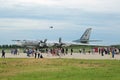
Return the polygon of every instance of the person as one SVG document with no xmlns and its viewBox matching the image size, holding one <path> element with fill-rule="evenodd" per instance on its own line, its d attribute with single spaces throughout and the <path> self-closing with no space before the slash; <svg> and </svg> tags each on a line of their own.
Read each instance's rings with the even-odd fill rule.
<svg viewBox="0 0 120 80">
<path fill-rule="evenodd" d="M 40 58 L 40 51 L 41 50 L 37 51 L 38 54 L 38 58 Z"/>
<path fill-rule="evenodd" d="M 120 52 L 120 47 L 119 49 L 119 54 Z"/>
<path fill-rule="evenodd" d="M 41 53 L 40 58 L 43 58 L 42 54 Z"/>
<path fill-rule="evenodd" d="M 99 48 L 99 54 L 101 54 L 101 48 Z"/>
<path fill-rule="evenodd" d="M 71 48 L 71 56 L 73 52 L 73 48 Z"/>
<path fill-rule="evenodd" d="M 30 50 L 28 49 L 25 51 L 27 52 L 27 56 L 30 57 Z"/>
<path fill-rule="evenodd" d="M 64 56 L 65 55 L 64 52 L 64 48 L 61 48 L 61 52 Z"/>
<path fill-rule="evenodd" d="M 79 51 L 80 55 L 82 51 L 80 48 Z"/>
<path fill-rule="evenodd" d="M 113 47 L 112 52 L 112 58 L 114 58 L 115 50 Z"/>
<path fill-rule="evenodd" d="M 112 57 L 112 52 L 111 51 L 109 52 L 111 59 Z"/>
<path fill-rule="evenodd" d="M 20 49 L 18 47 L 17 52 L 18 56 L 20 53 Z"/>
<path fill-rule="evenodd" d="M 14 55 L 17 55 L 18 52 L 17 47 L 14 51 Z"/>
<path fill-rule="evenodd" d="M 67 55 L 68 53 L 68 49 L 67 47 L 65 52 L 66 52 Z"/>
<path fill-rule="evenodd" d="M 58 55 L 60 59 L 61 57 L 61 50 L 62 49 L 58 48 Z"/>
<path fill-rule="evenodd" d="M 46 48 L 46 52 L 48 55 L 48 48 Z"/>
<path fill-rule="evenodd" d="M 95 52 L 95 48 L 92 48 L 92 54 L 96 53 Z"/>
<path fill-rule="evenodd" d="M 83 54 L 87 54 L 85 52 L 85 48 L 83 48 Z"/>
<path fill-rule="evenodd" d="M 102 48 L 101 51 L 101 56 L 104 56 L 104 48 Z"/>
<path fill-rule="evenodd" d="M 2 50 L 2 58 L 5 58 L 5 52 L 6 51 Z"/>
<path fill-rule="evenodd" d="M 11 49 L 11 54 L 14 54 L 14 49 Z"/>
<path fill-rule="evenodd" d="M 35 49 L 34 53 L 36 59 L 37 56 L 37 51 Z"/>
</svg>

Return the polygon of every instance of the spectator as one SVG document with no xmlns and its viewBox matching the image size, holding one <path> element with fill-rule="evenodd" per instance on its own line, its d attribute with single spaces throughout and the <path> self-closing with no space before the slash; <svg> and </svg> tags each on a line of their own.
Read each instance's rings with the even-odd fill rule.
<svg viewBox="0 0 120 80">
<path fill-rule="evenodd" d="M 66 52 L 67 55 L 68 53 L 68 49 L 67 47 L 65 52 Z"/>
<path fill-rule="evenodd" d="M 79 53 L 83 52 L 81 51 L 83 50 L 79 49 Z"/>
<path fill-rule="evenodd" d="M 71 56 L 73 52 L 73 48 L 71 48 Z"/>
<path fill-rule="evenodd" d="M 2 50 L 2 58 L 5 58 L 5 52 L 6 51 Z"/>
</svg>

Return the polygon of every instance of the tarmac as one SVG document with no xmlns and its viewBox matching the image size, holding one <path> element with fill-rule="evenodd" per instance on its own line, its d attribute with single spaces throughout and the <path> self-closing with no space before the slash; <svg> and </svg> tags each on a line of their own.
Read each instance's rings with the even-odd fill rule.
<svg viewBox="0 0 120 80">
<path fill-rule="evenodd" d="M 104 59 L 102 60 L 106 59 L 110 60 L 108 59 L 112 60 L 111 59 L 115 60 L 113 59 L 117 60 L 120 60 L 120 54 L 115 54 L 114 58 L 111 57 L 113 56 L 109 55 L 105 55 L 104 53 L 104 56 L 100 56 L 102 55 L 98 53 L 91 54 L 93 53 L 89 54 L 89 53 L 84 54 L 80 53 L 82 54 L 78 53 L 73 53 L 72 56 L 69 52 L 67 55 L 56 56 L 56 55 L 53 56 L 52 54 L 42 53 L 43 58 L 65 58 L 78 59 Z M 34 56 L 30 55 L 30 57 L 28 57 L 26 53 L 21 53 L 18 55 L 14 55 L 10 53 L 6 53 L 5 56 L 5 58 L 34 58 Z M 0 53 L 0 55 L 1 55 L 1 54 Z"/>
</svg>

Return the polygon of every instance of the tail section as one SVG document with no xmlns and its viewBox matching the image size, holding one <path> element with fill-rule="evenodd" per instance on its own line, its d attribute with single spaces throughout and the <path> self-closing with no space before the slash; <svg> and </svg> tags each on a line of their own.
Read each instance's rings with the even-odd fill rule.
<svg viewBox="0 0 120 80">
<path fill-rule="evenodd" d="M 89 43 L 89 40 L 92 28 L 90 28 L 86 29 L 86 30 L 80 39 L 80 42 L 83 43 Z"/>
<path fill-rule="evenodd" d="M 62 43 L 62 38 L 60 36 L 59 41 L 59 43 Z"/>
<path fill-rule="evenodd" d="M 87 28 L 89 29 L 86 29 L 84 33 L 81 37 L 80 39 L 72 41 L 74 42 L 81 43 L 85 43 L 85 44 L 89 43 L 89 40 L 92 28 Z"/>
</svg>

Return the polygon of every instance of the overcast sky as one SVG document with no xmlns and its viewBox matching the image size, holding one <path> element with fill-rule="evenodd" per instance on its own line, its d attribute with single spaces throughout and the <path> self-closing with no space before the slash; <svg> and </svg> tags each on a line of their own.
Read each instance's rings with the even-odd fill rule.
<svg viewBox="0 0 120 80">
<path fill-rule="evenodd" d="M 80 38 L 80 37 L 87 27 L 88 28 L 92 28 L 91 38 L 89 39 L 97 39 L 103 40 L 102 44 L 120 44 L 120 0 L 0 0 L 0 38 L 1 36 L 0 44 L 12 44 L 11 40 L 18 39 L 22 40 L 27 39 L 25 40 L 30 39 L 39 40 L 47 38 L 48 40 L 52 40 L 57 41 L 59 37 L 62 37 L 63 41 L 71 41 Z M 51 26 L 55 27 L 52 29 L 48 28 Z"/>
</svg>

